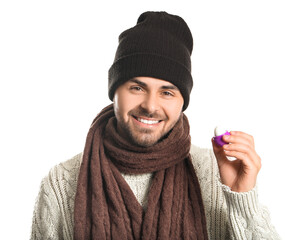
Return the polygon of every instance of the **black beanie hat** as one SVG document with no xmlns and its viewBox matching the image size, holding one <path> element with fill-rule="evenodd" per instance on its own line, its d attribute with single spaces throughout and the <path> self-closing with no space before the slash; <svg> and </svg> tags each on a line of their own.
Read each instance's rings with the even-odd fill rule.
<svg viewBox="0 0 304 240">
<path fill-rule="evenodd" d="M 183 96 L 184 102 L 183 111 L 188 107 L 190 94 L 193 84 L 191 73 L 191 61 L 190 57 L 192 52 L 193 44 L 192 34 L 186 23 L 181 17 L 163 12 L 146 12 L 141 14 L 135 26 L 121 33 L 119 37 L 119 44 L 113 64 L 109 70 L 108 87 L 109 100 L 113 100 L 114 94 L 117 88 L 122 84 L 134 77 L 152 77 L 168 81 L 177 86 Z"/>
</svg>

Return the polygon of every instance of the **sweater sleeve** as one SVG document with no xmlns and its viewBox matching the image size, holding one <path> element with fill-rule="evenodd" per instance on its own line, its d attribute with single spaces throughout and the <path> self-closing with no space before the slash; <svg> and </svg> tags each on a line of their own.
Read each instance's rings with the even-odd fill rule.
<svg viewBox="0 0 304 240">
<path fill-rule="evenodd" d="M 202 149 L 192 145 L 191 153 L 193 165 L 196 171 L 199 182 L 201 186 L 201 190 L 205 212 L 207 223 L 208 234 L 210 240 L 240 240 L 238 239 L 247 240 L 254 239 L 258 240 L 263 239 L 272 240 L 276 240 L 280 239 L 275 229 L 271 223 L 269 213 L 266 207 L 262 206 L 259 202 L 257 188 L 245 193 L 239 193 L 231 191 L 230 188 L 222 184 L 220 180 L 220 176 L 217 162 L 212 149 Z"/>
<path fill-rule="evenodd" d="M 230 233 L 231 239 L 259 239 L 276 240 L 280 239 L 280 238 L 271 222 L 269 213 L 266 207 L 261 205 L 258 200 L 258 193 L 256 187 L 249 192 L 241 193 L 233 192 L 228 186 L 222 185 L 223 192 L 226 200 L 228 215 L 229 223 L 230 227 L 228 228 Z"/>
<path fill-rule="evenodd" d="M 73 239 L 73 218 L 74 202 L 77 186 L 77 179 L 82 155 L 79 154 L 71 159 L 58 165 L 51 169 L 47 177 L 42 180 L 39 193 L 35 205 L 32 223 L 31 240 L 64 240 L 69 240 Z"/>
<path fill-rule="evenodd" d="M 62 218 L 60 216 L 60 211 L 56 196 L 51 186 L 49 177 L 45 177 L 41 183 L 40 190 L 38 196 L 36 200 L 32 222 L 31 240 L 39 240 L 43 239 L 50 240 L 57 240 L 62 239 L 62 233 L 60 230 L 61 222 Z"/>
</svg>

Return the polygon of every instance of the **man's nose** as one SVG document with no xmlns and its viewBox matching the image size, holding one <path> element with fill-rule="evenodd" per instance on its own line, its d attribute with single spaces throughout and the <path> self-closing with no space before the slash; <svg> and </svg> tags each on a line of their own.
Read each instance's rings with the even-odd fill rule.
<svg viewBox="0 0 304 240">
<path fill-rule="evenodd" d="M 142 102 L 141 107 L 147 111 L 149 113 L 153 113 L 159 110 L 160 106 L 159 104 L 159 100 L 156 94 L 150 93 L 146 95 Z"/>
</svg>

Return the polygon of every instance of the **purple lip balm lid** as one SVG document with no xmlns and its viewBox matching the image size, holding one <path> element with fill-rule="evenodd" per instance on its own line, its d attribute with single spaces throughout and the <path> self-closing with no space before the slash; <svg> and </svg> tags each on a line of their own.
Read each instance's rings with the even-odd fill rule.
<svg viewBox="0 0 304 240">
<path fill-rule="evenodd" d="M 217 136 L 214 137 L 214 140 L 216 144 L 222 147 L 224 145 L 228 143 L 226 141 L 225 143 L 222 139 L 223 136 L 226 135 L 231 135 L 227 130 L 224 134 Z"/>
</svg>

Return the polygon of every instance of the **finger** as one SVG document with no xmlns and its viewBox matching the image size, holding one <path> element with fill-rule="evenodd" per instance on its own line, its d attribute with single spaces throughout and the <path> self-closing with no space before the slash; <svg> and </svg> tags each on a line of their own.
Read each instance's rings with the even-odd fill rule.
<svg viewBox="0 0 304 240">
<path fill-rule="evenodd" d="M 244 153 L 249 154 L 254 151 L 252 149 L 249 145 L 248 145 L 240 143 L 230 143 L 232 144 L 227 144 L 223 146 L 224 150 L 232 151 L 236 151 Z"/>
<path fill-rule="evenodd" d="M 259 170 L 261 167 L 261 159 L 256 153 L 251 151 L 247 152 L 244 152 L 232 150 L 225 150 L 226 157 L 227 156 L 235 157 L 238 159 L 242 161 L 245 165 L 249 167 L 253 167 Z"/>
<path fill-rule="evenodd" d="M 250 144 L 254 146 L 254 140 L 253 136 L 250 135 L 241 131 L 232 131 L 229 133 L 233 136 L 238 136 L 242 138 L 248 140 L 246 141 L 250 142 Z"/>
<path fill-rule="evenodd" d="M 214 138 L 211 139 L 212 143 L 213 149 L 215 153 L 221 153 L 219 152 L 223 151 L 222 147 L 217 144 L 214 142 Z"/>
<path fill-rule="evenodd" d="M 217 160 L 222 159 L 226 159 L 226 154 L 225 156 L 224 150 L 221 146 L 217 145 L 214 141 L 214 138 L 212 138 L 212 142 L 213 148 L 214 153 L 217 159 Z"/>
<path fill-rule="evenodd" d="M 249 156 L 251 160 L 257 163 L 261 162 L 260 161 L 260 159 L 255 150 L 250 147 L 250 146 L 243 144 L 226 144 L 228 145 L 224 145 L 223 147 L 225 151 L 234 151 L 244 153 Z"/>
<path fill-rule="evenodd" d="M 254 145 L 252 141 L 245 137 L 240 135 L 224 135 L 223 138 L 223 140 L 231 144 L 231 143 L 238 144 L 242 144 L 247 146 L 253 149 L 254 149 Z"/>
<path fill-rule="evenodd" d="M 251 166 L 253 165 L 250 160 L 247 154 L 242 152 L 234 151 L 225 151 L 225 155 L 229 157 L 234 157 L 241 161 L 242 161 L 245 166 Z"/>
</svg>

